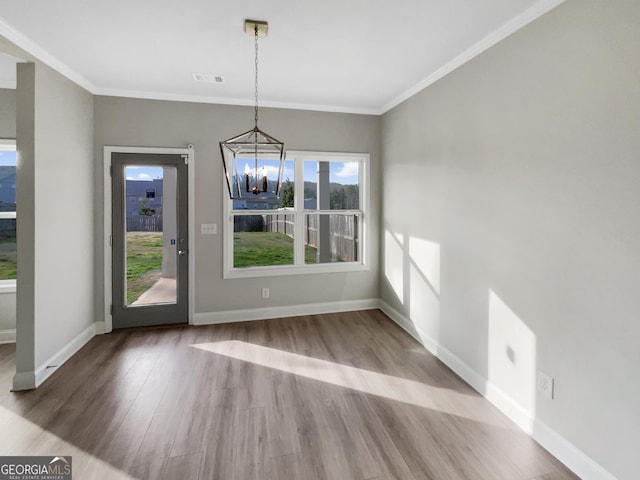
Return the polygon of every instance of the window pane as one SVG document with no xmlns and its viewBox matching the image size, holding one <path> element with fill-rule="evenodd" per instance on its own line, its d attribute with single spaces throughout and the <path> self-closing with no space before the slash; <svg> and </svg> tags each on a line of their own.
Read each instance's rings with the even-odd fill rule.
<svg viewBox="0 0 640 480">
<path fill-rule="evenodd" d="M 16 219 L 0 219 L 0 280 L 7 280 L 16 279 Z"/>
<path fill-rule="evenodd" d="M 305 215 L 305 263 L 325 263 L 354 262 L 359 261 L 358 220 L 359 215 L 319 214 Z M 314 254 L 310 254 L 312 249 Z"/>
<path fill-rule="evenodd" d="M 357 162 L 330 162 L 330 180 L 331 184 L 330 193 L 330 210 L 356 210 L 360 208 L 359 195 L 359 168 L 360 164 Z"/>
<path fill-rule="evenodd" d="M 15 150 L 8 150 L 0 149 L 0 211 L 15 211 L 16 194 L 16 154 Z"/>
<path fill-rule="evenodd" d="M 309 210 L 318 210 L 317 195 L 318 173 L 318 162 L 314 161 L 304 160 L 304 209 Z"/>
<path fill-rule="evenodd" d="M 305 160 L 304 165 L 305 193 L 305 210 L 355 210 L 360 209 L 359 192 L 359 176 L 360 162 L 321 161 Z"/>
<path fill-rule="evenodd" d="M 266 176 L 266 191 L 255 195 L 251 194 L 251 189 L 256 185 L 255 180 L 256 176 L 255 171 L 255 161 L 250 159 L 239 159 L 240 164 L 247 168 L 248 174 L 240 174 L 241 178 L 242 198 L 233 200 L 233 210 L 274 210 L 283 207 L 294 207 L 294 160 L 285 160 L 283 175 L 283 184 L 280 197 L 276 197 L 276 182 L 278 167 L 278 162 L 271 160 L 260 160 L 258 171 L 258 175 L 259 181 L 258 186 L 261 190 L 263 187 L 261 175 L 264 169 Z M 238 188 L 234 182 L 234 191 Z M 249 186 L 249 192 L 245 192 Z"/>
<path fill-rule="evenodd" d="M 16 156 L 15 145 L 0 144 L 0 179 L 0 212 L 16 212 Z M 0 280 L 16 280 L 16 218 L 0 218 Z"/>
<path fill-rule="evenodd" d="M 363 231 L 364 205 L 361 198 L 361 178 L 366 180 L 367 155 L 303 152 L 289 152 L 290 156 L 285 167 L 280 202 L 261 199 L 259 194 L 247 196 L 228 204 L 234 221 L 234 228 L 225 235 L 225 278 L 240 278 L 264 275 L 277 275 L 284 271 L 292 274 L 316 272 L 356 270 L 363 266 L 362 247 L 364 239 L 359 238 Z M 279 265 L 283 267 L 277 269 L 259 268 Z M 241 185 L 243 192 L 247 190 L 245 182 Z M 249 187 L 252 178 L 249 164 Z M 241 165 L 235 170 L 239 171 L 245 168 Z M 324 268 L 315 268 L 324 263 Z"/>
<path fill-rule="evenodd" d="M 293 248 L 294 214 L 282 213 L 260 215 L 234 215 L 234 238 L 233 251 L 234 255 L 233 264 L 234 268 L 259 266 L 292 265 L 294 258 Z"/>
</svg>

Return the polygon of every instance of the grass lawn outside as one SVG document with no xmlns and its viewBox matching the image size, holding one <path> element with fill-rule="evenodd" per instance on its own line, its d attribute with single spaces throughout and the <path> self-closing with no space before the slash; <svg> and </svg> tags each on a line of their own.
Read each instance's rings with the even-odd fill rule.
<svg viewBox="0 0 640 480">
<path fill-rule="evenodd" d="M 127 232 L 127 305 L 131 304 L 143 293 L 156 283 L 161 276 L 162 262 L 162 232 Z"/>
<path fill-rule="evenodd" d="M 127 237 L 127 304 L 130 304 L 153 285 L 161 277 L 162 259 L 162 232 L 128 232 Z M 0 241 L 0 279 L 16 279 L 16 244 L 13 239 L 9 241 Z"/>
<path fill-rule="evenodd" d="M 293 265 L 293 239 L 285 234 L 274 232 L 234 232 L 234 267 L 286 265 Z M 315 263 L 317 248 L 307 245 L 305 247 L 305 263 Z"/>
<path fill-rule="evenodd" d="M 143 293 L 156 283 L 161 276 L 162 260 L 162 232 L 127 232 L 127 305 L 131 304 Z M 235 232 L 234 237 L 234 267 L 285 265 L 293 265 L 293 239 L 285 234 L 274 232 Z M 16 278 L 16 242 L 0 242 L 0 279 L 11 279 Z M 317 248 L 305 244 L 305 264 L 316 263 Z"/>
<path fill-rule="evenodd" d="M 17 260 L 15 238 L 10 240 L 0 240 L 0 280 L 15 279 L 17 270 L 16 268 Z"/>
</svg>

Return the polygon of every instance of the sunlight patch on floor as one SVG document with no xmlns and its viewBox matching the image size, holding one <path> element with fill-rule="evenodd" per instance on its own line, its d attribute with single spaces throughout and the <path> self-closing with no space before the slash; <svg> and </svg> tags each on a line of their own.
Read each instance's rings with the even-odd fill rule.
<svg viewBox="0 0 640 480">
<path fill-rule="evenodd" d="M 447 388 L 442 388 L 403 378 L 318 359 L 254 344 L 235 340 L 190 345 L 195 348 L 226 356 L 231 358 L 315 380 L 400 402 L 470 419 L 478 422 L 487 423 L 487 404 L 485 399 L 479 396 L 463 394 Z M 501 421 L 500 426 L 506 426 Z"/>
<path fill-rule="evenodd" d="M 131 476 L 117 469 L 100 459 L 67 442 L 50 432 L 9 410 L 4 407 L 0 407 L 0 431 L 4 434 L 0 435 L 0 450 L 3 456 L 59 456 L 72 457 L 73 478 L 96 480 L 108 479 L 119 480 L 134 480 Z"/>
</svg>

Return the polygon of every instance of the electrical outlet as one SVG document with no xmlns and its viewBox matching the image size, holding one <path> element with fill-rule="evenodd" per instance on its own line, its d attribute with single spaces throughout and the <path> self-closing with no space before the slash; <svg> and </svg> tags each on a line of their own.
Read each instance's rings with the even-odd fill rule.
<svg viewBox="0 0 640 480">
<path fill-rule="evenodd" d="M 217 224 L 201 224 L 201 234 L 217 234 Z"/>
<path fill-rule="evenodd" d="M 262 288 L 262 299 L 268 299 L 270 295 L 270 289 L 268 288 Z"/>
<path fill-rule="evenodd" d="M 553 399 L 554 389 L 554 378 L 538 370 L 537 383 L 537 389 L 541 394 L 549 399 Z"/>
</svg>

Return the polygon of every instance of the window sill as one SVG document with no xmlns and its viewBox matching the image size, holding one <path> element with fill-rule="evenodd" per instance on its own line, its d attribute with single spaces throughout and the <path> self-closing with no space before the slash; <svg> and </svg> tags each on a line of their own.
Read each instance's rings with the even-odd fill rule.
<svg viewBox="0 0 640 480">
<path fill-rule="evenodd" d="M 275 266 L 255 267 L 235 268 L 224 272 L 223 278 L 228 279 L 251 278 L 255 278 L 277 276 L 302 275 L 312 275 L 328 273 L 337 273 L 360 272 L 367 271 L 370 269 L 368 265 L 357 263 L 341 263 L 339 264 L 321 264 L 303 265 L 295 266 L 291 265 Z"/>
<path fill-rule="evenodd" d="M 15 280 L 0 280 L 0 294 L 3 294 L 16 293 L 17 289 L 17 284 Z"/>
</svg>

